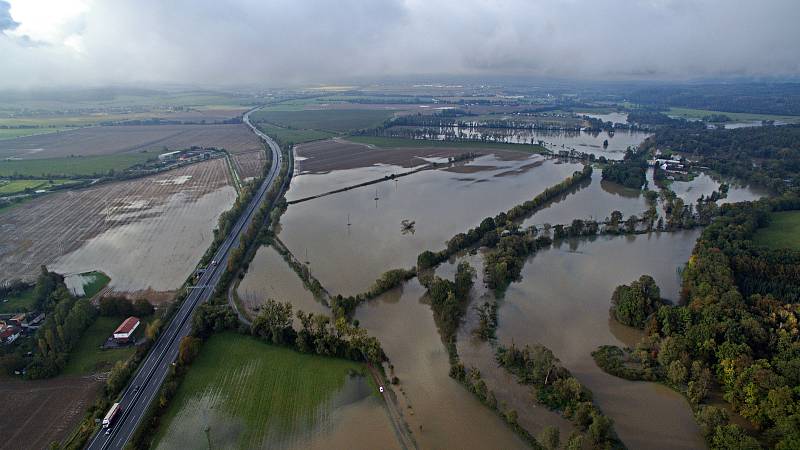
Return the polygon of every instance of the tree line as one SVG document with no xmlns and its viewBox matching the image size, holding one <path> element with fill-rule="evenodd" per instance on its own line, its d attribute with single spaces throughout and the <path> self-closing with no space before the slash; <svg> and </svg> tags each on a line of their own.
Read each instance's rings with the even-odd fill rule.
<svg viewBox="0 0 800 450">
<path fill-rule="evenodd" d="M 621 287 L 612 307 L 612 315 L 620 321 L 645 329 L 646 337 L 632 349 L 602 347 L 593 354 L 599 366 L 610 373 L 627 378 L 661 381 L 687 396 L 711 448 L 758 448 L 761 444 L 778 448 L 797 448 L 800 443 L 800 342 L 798 291 L 800 283 L 800 252 L 789 250 L 772 250 L 757 246 L 751 241 L 755 232 L 768 224 L 770 212 L 800 209 L 800 197 L 786 195 L 775 199 L 725 205 L 720 208 L 720 215 L 704 230 L 682 274 L 681 302 L 678 306 L 658 305 L 655 285 L 648 280 L 637 287 Z M 725 411 L 705 403 L 715 383 L 719 386 L 725 399 L 734 411 L 750 422 L 757 432 L 755 439 L 730 422 Z"/>
</svg>

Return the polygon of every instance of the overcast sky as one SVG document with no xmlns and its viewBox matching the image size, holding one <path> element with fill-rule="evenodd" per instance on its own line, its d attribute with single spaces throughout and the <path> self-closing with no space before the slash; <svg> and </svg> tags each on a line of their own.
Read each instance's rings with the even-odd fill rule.
<svg viewBox="0 0 800 450">
<path fill-rule="evenodd" d="M 113 0 L 0 0 L 0 88 L 137 83 L 245 84 L 267 86 L 342 82 L 351 78 L 424 74 L 483 75 L 504 74 L 591 79 L 673 79 L 734 76 L 800 76 L 800 0 L 275 0 Z"/>
</svg>

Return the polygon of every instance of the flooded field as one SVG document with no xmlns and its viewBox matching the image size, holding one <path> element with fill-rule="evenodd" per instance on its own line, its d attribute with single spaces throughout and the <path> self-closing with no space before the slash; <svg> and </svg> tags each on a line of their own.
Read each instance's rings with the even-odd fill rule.
<svg viewBox="0 0 800 450">
<path fill-rule="evenodd" d="M 620 325 L 609 319 L 610 296 L 617 285 L 630 282 L 643 274 L 653 274 L 665 298 L 676 299 L 679 288 L 678 268 L 688 259 L 700 230 L 622 237 L 600 237 L 595 240 L 566 242 L 554 248 L 542 251 L 529 260 L 522 271 L 522 281 L 511 285 L 501 301 L 499 313 L 498 341 L 507 344 L 513 340 L 517 345 L 540 343 L 550 348 L 568 369 L 594 393 L 595 400 L 604 412 L 615 421 L 616 430 L 623 442 L 631 448 L 655 449 L 702 448 L 704 443 L 688 405 L 682 396 L 667 388 L 653 383 L 627 381 L 604 373 L 595 364 L 590 354 L 601 344 L 632 345 L 639 335 L 637 331 Z"/>
<path fill-rule="evenodd" d="M 293 306 L 295 312 L 299 310 L 316 314 L 330 314 L 330 310 L 315 299 L 312 293 L 305 288 L 301 279 L 283 259 L 281 255 L 271 246 L 262 246 L 258 250 L 245 277 L 238 286 L 237 292 L 242 304 L 252 316 L 257 315 L 259 306 L 264 304 L 269 298 L 281 302 L 290 302 Z"/>
<path fill-rule="evenodd" d="M 595 133 L 584 131 L 566 131 L 469 127 L 454 127 L 425 128 L 395 127 L 389 129 L 392 135 L 403 136 L 412 136 L 419 138 L 438 140 L 456 139 L 516 144 L 534 144 L 542 142 L 544 146 L 553 151 L 572 150 L 593 154 L 616 160 L 622 159 L 625 151 L 628 147 L 636 147 L 648 137 L 649 133 L 634 131 L 599 132 Z M 608 141 L 608 146 L 604 148 L 604 141 Z"/>
<path fill-rule="evenodd" d="M 186 278 L 211 242 L 219 213 L 231 207 L 236 193 L 230 186 L 224 160 L 218 159 L 181 168 L 155 176 L 49 195 L 29 202 L 21 207 L 13 208 L 0 214 L 0 280 L 17 278 L 34 279 L 41 265 L 69 274 L 100 270 L 112 277 L 112 288 L 121 290 L 156 289 L 174 289 Z"/>
<path fill-rule="evenodd" d="M 432 313 L 424 297 L 425 289 L 414 279 L 399 288 L 385 294 L 359 308 L 355 317 L 370 334 L 378 338 L 394 367 L 394 372 L 400 381 L 399 385 L 393 386 L 404 415 L 420 448 L 494 448 L 511 449 L 528 447 L 496 414 L 483 405 L 465 388 L 448 376 L 449 368 L 448 356 L 435 324 Z"/>
<path fill-rule="evenodd" d="M 393 268 L 415 266 L 417 255 L 423 250 L 443 248 L 450 237 L 478 224 L 486 217 L 493 216 L 535 196 L 547 187 L 554 185 L 581 168 L 581 164 L 563 163 L 528 154 L 522 160 L 506 161 L 487 154 L 464 166 L 470 173 L 459 173 L 441 170 L 424 171 L 397 180 L 360 188 L 290 206 L 281 219 L 280 238 L 297 257 L 309 261 L 312 272 L 332 294 L 354 294 L 366 290 L 381 273 Z M 301 186 L 305 177 L 319 177 L 319 184 L 324 185 L 327 179 L 339 176 L 335 173 L 327 175 L 300 175 L 293 182 Z M 415 221 L 413 229 L 402 231 L 402 220 Z"/>
<path fill-rule="evenodd" d="M 605 113 L 593 113 L 577 112 L 576 114 L 580 115 L 584 115 L 592 118 L 601 120 L 604 122 L 620 123 L 625 124 L 627 123 L 628 114 L 626 113 L 615 112 Z"/>
<path fill-rule="evenodd" d="M 673 191 L 687 203 L 694 204 L 701 195 L 708 197 L 713 192 L 718 190 L 721 182 L 704 173 L 700 173 L 692 181 L 686 182 L 675 181 L 670 184 L 669 188 Z M 769 195 L 768 191 L 757 186 L 743 185 L 727 179 L 729 186 L 727 197 L 718 201 L 719 204 L 740 202 L 743 201 L 752 201 Z"/>
<path fill-rule="evenodd" d="M 155 449 L 211 448 L 242 448 L 299 449 L 314 448 L 391 449 L 399 447 L 381 397 L 377 395 L 376 387 L 370 378 L 353 373 L 365 369 L 363 365 L 349 361 L 303 354 L 283 348 L 268 345 L 247 336 L 226 333 L 210 339 L 182 383 L 155 439 Z"/>
</svg>

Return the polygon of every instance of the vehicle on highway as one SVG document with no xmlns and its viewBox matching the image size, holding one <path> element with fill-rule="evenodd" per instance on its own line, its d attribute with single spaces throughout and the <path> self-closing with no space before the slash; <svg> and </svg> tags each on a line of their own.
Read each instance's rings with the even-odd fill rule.
<svg viewBox="0 0 800 450">
<path fill-rule="evenodd" d="M 105 416 L 102 422 L 102 427 L 108 429 L 105 434 L 110 434 L 110 427 L 118 416 L 122 409 L 120 403 L 114 403 L 110 409 Z"/>
</svg>

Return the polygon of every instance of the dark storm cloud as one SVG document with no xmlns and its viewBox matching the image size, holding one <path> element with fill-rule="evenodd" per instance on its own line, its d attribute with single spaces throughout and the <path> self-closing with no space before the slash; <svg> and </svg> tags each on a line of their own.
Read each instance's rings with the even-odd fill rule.
<svg viewBox="0 0 800 450">
<path fill-rule="evenodd" d="M 394 0 L 357 1 L 353 0 L 193 1 L 122 0 L 113 2 L 94 1 L 80 19 L 81 27 L 71 34 L 71 48 L 56 43 L 46 48 L 24 50 L 0 43 L 0 51 L 16 57 L 4 74 L 0 74 L 0 84 L 64 82 L 176 82 L 278 85 L 346 80 L 351 78 L 422 74 L 519 75 L 609 79 L 634 78 L 676 78 L 722 76 L 800 75 L 800 28 L 796 23 L 800 8 L 798 0 L 771 0 L 760 2 L 740 0 L 450 0 L 446 1 Z"/>
</svg>

